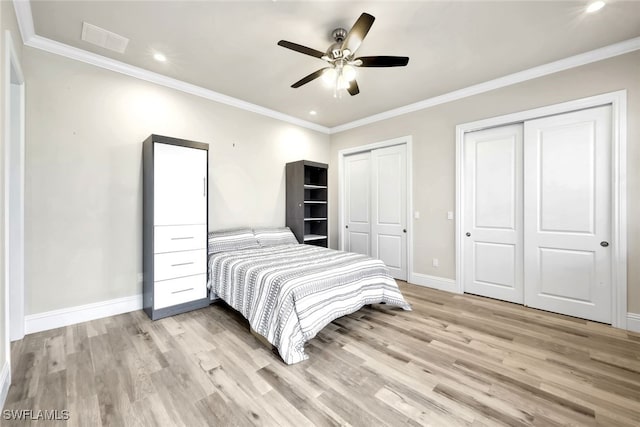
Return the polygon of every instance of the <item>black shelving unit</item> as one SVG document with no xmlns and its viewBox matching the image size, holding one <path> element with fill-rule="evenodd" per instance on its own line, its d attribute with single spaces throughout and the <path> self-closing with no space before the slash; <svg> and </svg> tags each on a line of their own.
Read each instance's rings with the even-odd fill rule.
<svg viewBox="0 0 640 427">
<path fill-rule="evenodd" d="M 286 164 L 286 224 L 292 231 L 300 243 L 328 247 L 328 164 L 302 160 Z"/>
</svg>

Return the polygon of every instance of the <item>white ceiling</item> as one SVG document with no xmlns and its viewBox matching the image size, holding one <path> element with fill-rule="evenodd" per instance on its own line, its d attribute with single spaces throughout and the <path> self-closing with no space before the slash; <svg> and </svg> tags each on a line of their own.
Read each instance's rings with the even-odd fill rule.
<svg viewBox="0 0 640 427">
<path fill-rule="evenodd" d="M 78 1 L 32 1 L 31 6 L 36 34 L 63 43 L 171 77 L 327 127 L 332 127 L 540 65 L 640 36 L 640 1 L 612 1 L 597 14 L 584 13 L 586 1 L 377 1 L 361 2 L 343 1 Z M 358 56 L 381 55 L 410 56 L 409 66 L 402 68 L 362 68 L 358 70 L 359 96 L 335 98 L 319 79 L 297 89 L 290 88 L 290 84 L 325 65 L 321 60 L 277 46 L 278 40 L 283 39 L 324 51 L 331 43 L 330 32 L 337 27 L 349 28 L 363 11 L 374 15 L 377 19 L 358 52 Z M 121 55 L 80 40 L 83 20 L 131 39 L 125 53 Z M 166 63 L 156 62 L 151 56 L 159 50 L 169 58 Z M 309 115 L 310 110 L 318 111 L 316 116 Z"/>
</svg>

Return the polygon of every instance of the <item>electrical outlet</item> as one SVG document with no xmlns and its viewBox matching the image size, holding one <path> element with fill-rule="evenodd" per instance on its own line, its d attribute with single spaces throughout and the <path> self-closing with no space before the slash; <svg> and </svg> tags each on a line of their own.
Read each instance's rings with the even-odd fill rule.
<svg viewBox="0 0 640 427">
<path fill-rule="evenodd" d="M 454 216 L 453 217 L 453 213 L 452 211 L 448 211 L 447 214 L 447 219 L 449 220 L 453 220 Z"/>
<path fill-rule="evenodd" d="M 415 219 L 419 219 L 420 217 L 420 213 L 419 211 L 415 211 L 414 213 L 414 217 Z"/>
<path fill-rule="evenodd" d="M 143 281 L 143 273 L 138 273 L 137 275 L 137 279 L 138 283 L 144 282 Z"/>
<path fill-rule="evenodd" d="M 433 258 L 432 263 L 433 267 L 439 267 L 439 260 L 437 258 Z"/>
</svg>

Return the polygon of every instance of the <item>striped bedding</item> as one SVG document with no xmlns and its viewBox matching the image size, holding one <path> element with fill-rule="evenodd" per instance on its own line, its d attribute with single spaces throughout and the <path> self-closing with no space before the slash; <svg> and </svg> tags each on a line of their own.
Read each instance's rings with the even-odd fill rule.
<svg viewBox="0 0 640 427">
<path fill-rule="evenodd" d="M 241 250 L 212 254 L 209 258 L 209 288 L 218 296 L 248 319 L 252 328 L 276 347 L 285 363 L 292 364 L 308 359 L 303 345 L 315 336 L 322 328 L 335 319 L 358 310 L 364 305 L 383 302 L 411 310 L 384 264 L 380 261 L 358 254 L 343 252 L 310 245 L 292 244 L 272 247 Z"/>
</svg>

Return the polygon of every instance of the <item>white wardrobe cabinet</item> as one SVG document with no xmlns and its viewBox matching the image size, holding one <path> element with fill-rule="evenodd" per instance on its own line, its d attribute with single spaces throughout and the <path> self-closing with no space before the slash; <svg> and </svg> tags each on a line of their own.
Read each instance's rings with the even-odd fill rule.
<svg viewBox="0 0 640 427">
<path fill-rule="evenodd" d="M 208 144 L 155 135 L 151 135 L 143 144 L 143 291 L 143 309 L 154 320 L 206 306 L 209 302 L 207 291 L 207 230 Z"/>
</svg>

